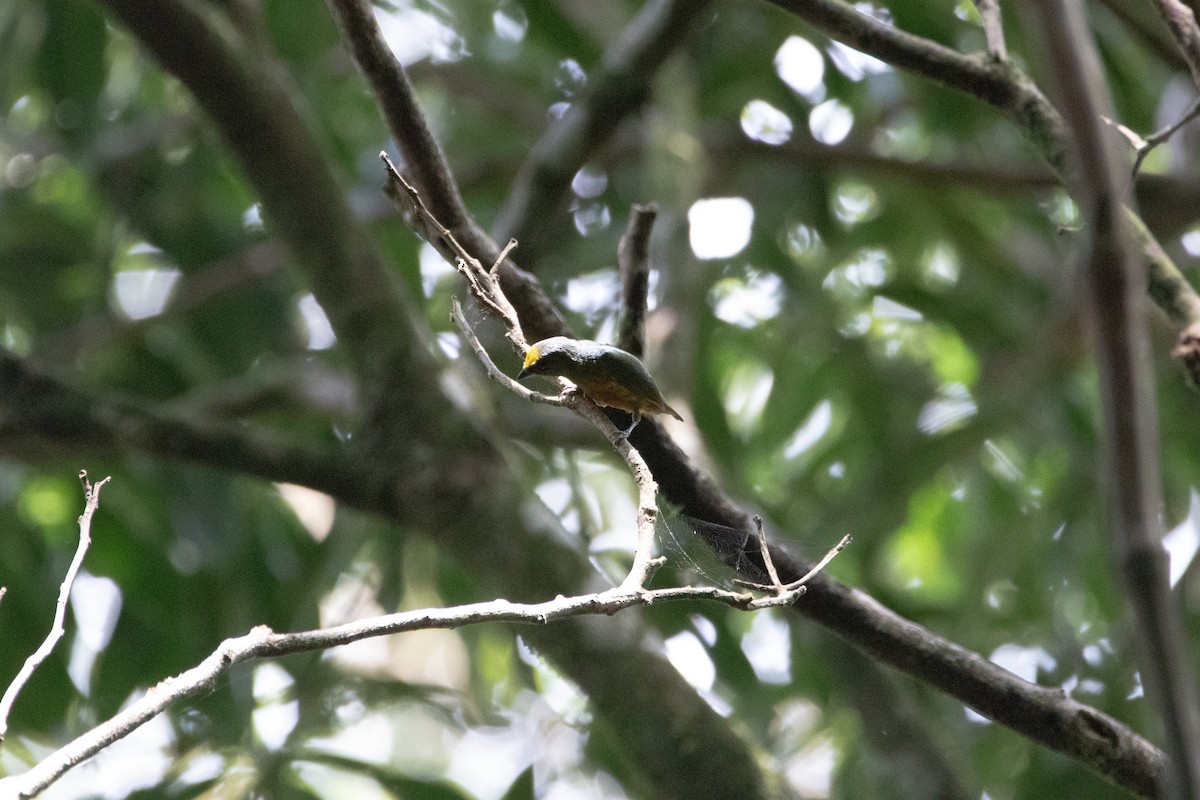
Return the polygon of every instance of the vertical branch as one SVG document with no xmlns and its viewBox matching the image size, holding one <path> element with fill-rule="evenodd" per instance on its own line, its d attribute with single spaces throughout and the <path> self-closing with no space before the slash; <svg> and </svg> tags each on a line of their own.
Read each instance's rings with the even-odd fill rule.
<svg viewBox="0 0 1200 800">
<path fill-rule="evenodd" d="M 1052 74 L 1058 78 L 1065 115 L 1072 127 L 1078 196 L 1086 207 L 1090 238 L 1086 280 L 1093 321 L 1106 438 L 1103 471 L 1111 487 L 1114 545 L 1136 619 L 1133 636 L 1138 640 L 1145 686 L 1160 715 L 1169 761 L 1165 774 L 1168 794 L 1181 798 L 1200 798 L 1200 708 L 1174 599 L 1170 593 L 1158 514 L 1161 503 L 1156 414 L 1140 300 L 1146 281 L 1141 262 L 1133 256 L 1123 209 L 1124 170 L 1110 130 L 1100 120 L 1112 113 L 1098 58 L 1077 0 L 1039 0 L 1030 4 L 1038 11 Z"/>
<path fill-rule="evenodd" d="M 631 209 L 628 225 L 619 242 L 617 254 L 622 286 L 622 311 L 621 324 L 617 343 L 620 348 L 641 358 L 645 348 L 645 324 L 650 270 L 648 252 L 650 235 L 659 210 L 655 204 L 646 205 L 634 204 Z"/>
<path fill-rule="evenodd" d="M 27 658 L 19 672 L 0 699 L 0 743 L 7 733 L 8 716 L 19 694 L 37 669 L 51 653 L 57 643 L 65 634 L 65 613 L 71 590 L 91 542 L 90 529 L 92 518 L 98 507 L 100 488 L 111 479 L 107 477 L 93 485 L 88 481 L 86 470 L 79 473 L 85 490 L 85 510 L 78 520 L 80 532 L 79 541 L 74 557 L 61 584 L 52 626 L 42 644 Z"/>
</svg>

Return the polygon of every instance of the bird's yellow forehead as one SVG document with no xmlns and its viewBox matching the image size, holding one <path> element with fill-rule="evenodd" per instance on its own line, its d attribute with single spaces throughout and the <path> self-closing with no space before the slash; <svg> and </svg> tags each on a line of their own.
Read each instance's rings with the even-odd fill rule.
<svg viewBox="0 0 1200 800">
<path fill-rule="evenodd" d="M 523 367 L 528 368 L 538 361 L 540 357 L 539 347 L 535 344 L 528 349 L 524 362 Z"/>
</svg>

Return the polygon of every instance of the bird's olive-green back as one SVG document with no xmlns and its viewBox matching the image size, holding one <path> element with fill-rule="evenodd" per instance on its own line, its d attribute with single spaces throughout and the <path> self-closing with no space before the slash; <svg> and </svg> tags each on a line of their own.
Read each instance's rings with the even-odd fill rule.
<svg viewBox="0 0 1200 800">
<path fill-rule="evenodd" d="M 572 381 L 586 394 L 598 400 L 611 399 L 610 405 L 632 411 L 648 411 L 656 413 L 671 413 L 661 393 L 641 361 L 633 355 L 621 349 L 592 341 L 554 337 L 535 344 L 531 350 L 532 359 L 527 359 L 527 368 L 530 373 L 560 375 Z"/>
</svg>

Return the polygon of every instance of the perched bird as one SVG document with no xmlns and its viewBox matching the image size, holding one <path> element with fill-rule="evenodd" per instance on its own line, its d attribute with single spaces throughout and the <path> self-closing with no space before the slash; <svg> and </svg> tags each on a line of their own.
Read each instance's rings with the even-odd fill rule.
<svg viewBox="0 0 1200 800">
<path fill-rule="evenodd" d="M 565 377 L 574 383 L 582 393 L 598 405 L 622 410 L 632 415 L 631 425 L 619 435 L 626 439 L 644 414 L 668 414 L 682 421 L 682 417 L 668 405 L 641 361 L 633 355 L 619 348 L 590 341 L 557 336 L 542 340 L 532 345 L 527 352 L 523 367 L 516 378 L 521 379 L 531 375 L 549 375 Z"/>
</svg>

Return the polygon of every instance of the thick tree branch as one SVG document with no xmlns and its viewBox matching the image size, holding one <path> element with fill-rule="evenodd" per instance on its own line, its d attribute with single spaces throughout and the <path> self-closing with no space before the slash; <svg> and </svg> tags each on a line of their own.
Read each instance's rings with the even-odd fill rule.
<svg viewBox="0 0 1200 800">
<path fill-rule="evenodd" d="M 658 211 L 657 205 L 652 204 L 645 206 L 634 204 L 631 209 L 626 230 L 619 242 L 617 255 L 622 287 L 622 313 L 617 343 L 619 347 L 639 357 L 643 356 L 645 345 L 645 321 L 647 312 L 650 268 L 649 257 L 649 240 Z"/>
<path fill-rule="evenodd" d="M 1133 633 L 1140 646 L 1143 679 L 1163 723 L 1169 758 L 1164 782 L 1172 797 L 1200 798 L 1200 707 L 1176 604 L 1168 583 L 1168 566 L 1159 519 L 1162 495 L 1159 465 L 1157 416 L 1142 314 L 1144 276 L 1141 261 L 1134 258 L 1125 234 L 1128 230 L 1122 210 L 1126 182 L 1109 128 L 1102 125 L 1101 118 L 1112 114 L 1097 55 L 1077 0 L 1041 0 L 1035 4 L 1040 15 L 1051 74 L 1057 78 L 1074 135 L 1079 191 L 1089 221 L 1090 249 L 1086 279 L 1095 332 L 1106 447 L 1102 473 L 1111 487 L 1114 545 L 1137 621 Z"/>
</svg>

